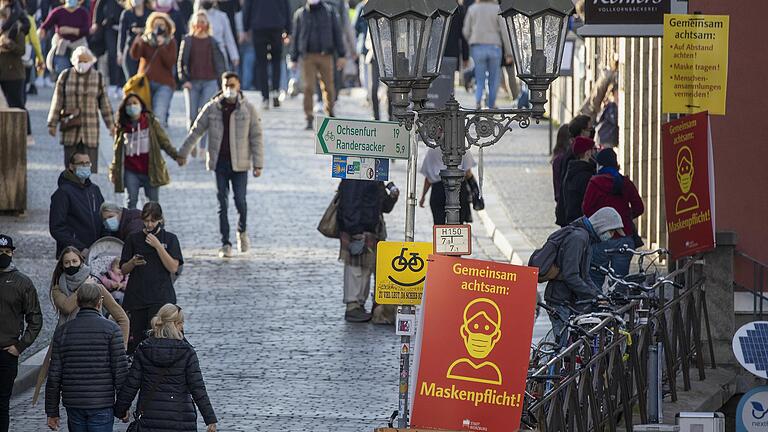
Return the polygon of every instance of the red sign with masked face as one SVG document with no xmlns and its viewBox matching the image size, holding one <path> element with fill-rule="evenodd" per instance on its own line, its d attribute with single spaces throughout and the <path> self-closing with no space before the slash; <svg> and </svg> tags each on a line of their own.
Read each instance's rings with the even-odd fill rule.
<svg viewBox="0 0 768 432">
<path fill-rule="evenodd" d="M 417 378 L 413 408 L 412 428 L 425 428 L 493 432 L 500 431 L 509 432 L 519 428 L 535 313 L 537 269 L 492 262 L 432 255 L 428 266 L 417 355 Z"/>
<path fill-rule="evenodd" d="M 701 112 L 662 125 L 662 134 L 664 169 L 665 202 L 668 238 L 668 247 L 674 259 L 710 250 L 715 247 L 714 224 L 714 172 L 709 117 L 707 112 Z"/>
</svg>

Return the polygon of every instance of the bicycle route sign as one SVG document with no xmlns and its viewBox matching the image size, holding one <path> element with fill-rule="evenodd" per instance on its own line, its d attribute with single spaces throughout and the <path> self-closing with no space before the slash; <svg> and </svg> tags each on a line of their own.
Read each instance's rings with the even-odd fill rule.
<svg viewBox="0 0 768 432">
<path fill-rule="evenodd" d="M 385 242 L 378 242 L 377 249 L 376 280 L 376 302 L 380 304 L 403 305 L 421 305 L 427 268 L 427 260 L 433 249 L 432 244 L 428 242 Z"/>
<path fill-rule="evenodd" d="M 321 118 L 317 117 L 314 122 L 316 154 L 353 156 L 371 158 L 400 159 L 407 159 L 410 154 L 410 135 L 405 128 L 394 122 L 333 118 L 329 117 Z"/>
</svg>

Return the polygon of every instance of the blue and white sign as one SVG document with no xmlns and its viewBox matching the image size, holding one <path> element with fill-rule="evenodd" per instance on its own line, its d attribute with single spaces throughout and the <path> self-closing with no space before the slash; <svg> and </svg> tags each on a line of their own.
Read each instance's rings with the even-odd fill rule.
<svg viewBox="0 0 768 432">
<path fill-rule="evenodd" d="M 389 177 L 389 159 L 373 158 L 366 158 L 347 156 L 342 156 L 334 155 L 332 165 L 332 178 L 378 181 L 388 181 Z"/>
<path fill-rule="evenodd" d="M 768 432 L 768 386 L 761 386 L 751 390 L 742 397 L 739 403 L 736 413 L 736 432 Z"/>
<path fill-rule="evenodd" d="M 743 367 L 751 373 L 763 379 L 768 379 L 768 321 L 754 321 L 743 326 L 736 331 L 732 343 L 732 348 L 736 358 Z"/>
</svg>

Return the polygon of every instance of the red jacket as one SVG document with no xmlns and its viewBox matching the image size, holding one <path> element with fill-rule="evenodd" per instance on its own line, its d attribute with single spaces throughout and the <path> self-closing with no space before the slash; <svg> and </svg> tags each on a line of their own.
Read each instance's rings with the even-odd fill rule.
<svg viewBox="0 0 768 432">
<path fill-rule="evenodd" d="M 613 195 L 612 191 L 614 179 L 610 174 L 602 174 L 593 176 L 590 180 L 585 193 L 582 208 L 585 216 L 589 217 L 602 207 L 612 207 L 620 214 L 624 225 L 624 231 L 627 236 L 631 236 L 634 232 L 632 220 L 644 213 L 644 205 L 636 187 L 628 177 L 624 176 L 622 195 Z"/>
</svg>

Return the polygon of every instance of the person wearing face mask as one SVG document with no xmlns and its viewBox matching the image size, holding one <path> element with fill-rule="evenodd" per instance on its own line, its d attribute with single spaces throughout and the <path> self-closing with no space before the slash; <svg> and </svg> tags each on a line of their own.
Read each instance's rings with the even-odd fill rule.
<svg viewBox="0 0 768 432">
<path fill-rule="evenodd" d="M 289 9 L 288 0 L 252 0 L 245 3 L 243 14 L 243 29 L 247 37 L 251 39 L 257 55 L 254 74 L 257 87 L 261 92 L 265 108 L 269 107 L 271 89 L 272 102 L 276 108 L 280 105 L 278 95 L 281 78 L 281 68 L 283 45 L 288 42 L 291 29 L 291 17 Z M 271 68 L 272 86 L 269 86 L 268 64 Z"/>
<path fill-rule="evenodd" d="M 592 266 L 605 266 L 610 263 L 617 275 L 622 276 L 629 274 L 632 254 L 606 254 L 604 249 L 618 248 L 624 245 L 635 248 L 643 245 L 637 244 L 637 240 L 643 241 L 637 235 L 633 220 L 644 213 L 644 205 L 636 187 L 629 177 L 620 174 L 616 153 L 613 149 L 609 148 L 600 151 L 597 155 L 598 173 L 591 178 L 587 187 L 582 206 L 585 215 L 590 216 L 602 207 L 610 207 L 614 209 L 621 215 L 625 237 L 621 237 L 610 239 L 593 247 Z M 596 286 L 602 287 L 605 277 L 602 273 L 592 270 L 591 276 Z"/>
<path fill-rule="evenodd" d="M 47 67 L 52 74 L 58 75 L 71 66 L 70 59 L 66 54 L 80 47 L 88 47 L 86 38 L 89 34 L 91 25 L 89 13 L 81 4 L 81 0 L 64 0 L 61 6 L 57 7 L 50 12 L 38 31 L 41 40 L 45 39 L 47 32 L 52 30 L 55 32 L 51 42 L 51 49 L 46 60 Z"/>
<path fill-rule="evenodd" d="M 163 215 L 160 203 L 149 202 L 142 208 L 142 218 L 145 228 L 140 232 L 129 235 L 124 244 L 120 260 L 121 271 L 125 275 L 130 275 L 123 300 L 123 306 L 128 313 L 131 322 L 130 335 L 128 339 L 128 353 L 132 355 L 140 342 L 145 339 L 147 330 L 151 328 L 151 319 L 165 303 L 177 303 L 173 280 L 183 263 L 183 256 L 177 236 L 163 229 Z"/>
<path fill-rule="evenodd" d="M 114 123 L 112 106 L 107 93 L 106 81 L 101 73 L 93 67 L 97 60 L 86 46 L 74 50 L 71 60 L 74 66 L 61 74 L 57 80 L 48 116 L 48 130 L 50 135 L 55 137 L 58 129 L 60 133 L 60 142 L 64 147 L 64 161 L 67 166 L 72 155 L 77 152 L 88 153 L 91 164 L 92 173 L 98 173 L 98 148 L 100 141 L 99 113 L 109 131 L 110 136 L 114 136 Z"/>
<path fill-rule="evenodd" d="M 201 414 L 207 427 L 205 432 L 217 432 L 217 419 L 208 396 L 197 355 L 193 347 L 184 337 L 184 326 L 185 318 L 182 308 L 174 304 L 164 304 L 151 319 L 151 336 L 140 344 L 133 357 L 133 361 L 127 377 L 118 394 L 114 409 L 114 416 L 126 422 L 130 419 L 130 410 L 137 393 L 139 396 L 136 409 L 142 413 L 140 430 L 169 432 L 174 431 L 196 431 L 197 409 Z"/>
<path fill-rule="evenodd" d="M 136 74 L 138 70 L 138 62 L 129 55 L 129 51 L 136 37 L 143 34 L 148 16 L 151 12 L 150 4 L 150 0 L 127 0 L 124 4 L 126 9 L 120 14 L 119 27 L 117 64 L 121 66 L 126 80 Z"/>
<path fill-rule="evenodd" d="M 17 375 L 19 358 L 20 354 L 34 342 L 42 328 L 43 320 L 36 288 L 30 278 L 17 269 L 13 262 L 13 256 L 16 249 L 12 238 L 4 234 L 0 234 L 0 310 L 4 311 L 0 315 L 0 432 L 8 432 L 10 424 L 9 411 L 9 405 L 15 379 Z"/>
<path fill-rule="evenodd" d="M 187 129 L 189 130 L 201 109 L 219 90 L 219 83 L 218 79 L 226 70 L 226 60 L 216 41 L 212 37 L 213 33 L 207 14 L 204 10 L 195 11 L 190 21 L 190 34 L 185 37 L 181 43 L 177 69 L 179 81 L 183 84 L 187 113 Z M 204 149 L 206 145 L 205 136 L 200 141 L 199 147 Z M 197 148 L 193 148 L 192 154 L 194 158 L 197 154 Z"/>
<path fill-rule="evenodd" d="M 178 47 L 179 46 L 184 35 L 186 35 L 188 30 L 187 25 L 189 20 L 180 9 L 179 4 L 182 1 L 176 0 L 151 0 L 151 7 L 153 11 L 164 13 L 170 17 L 175 27 L 175 31 L 173 35 Z"/>
<path fill-rule="evenodd" d="M 569 306 L 579 310 L 585 306 L 578 306 L 576 302 L 600 299 L 602 293 L 601 288 L 595 285 L 590 276 L 590 266 L 592 255 L 592 246 L 611 238 L 624 236 L 622 218 L 614 208 L 606 207 L 597 210 L 591 217 L 582 216 L 566 227 L 561 228 L 562 235 L 555 262 L 560 271 L 558 275 L 547 283 L 545 294 L 545 302 L 557 312 L 554 316 L 550 314 L 555 339 L 561 342 L 560 337 L 572 312 Z"/>
<path fill-rule="evenodd" d="M 148 16 L 143 36 L 135 38 L 130 50 L 130 54 L 133 59 L 139 61 L 139 73 L 144 73 L 149 80 L 152 103 L 152 111 L 163 127 L 167 128 L 171 102 L 176 86 L 176 82 L 173 71 L 177 60 L 178 47 L 175 37 L 176 27 L 169 15 L 161 12 L 154 12 Z"/>
<path fill-rule="evenodd" d="M 215 96 L 205 105 L 195 121 L 179 152 L 181 158 L 185 160 L 204 134 L 208 133 L 207 170 L 215 172 L 219 205 L 219 223 L 222 246 L 219 250 L 219 257 L 224 258 L 232 257 L 232 248 L 228 215 L 229 191 L 230 183 L 234 194 L 235 205 L 239 214 L 237 230 L 237 241 L 239 253 L 246 253 L 251 245 L 246 231 L 247 217 L 246 191 L 249 172 L 252 171 L 254 177 L 260 177 L 263 169 L 263 133 L 259 113 L 240 91 L 240 78 L 235 72 L 225 72 L 222 77 L 223 92 Z"/>
<path fill-rule="evenodd" d="M 121 331 L 124 343 L 123 349 L 127 346 L 127 340 L 130 325 L 127 315 L 123 309 L 114 299 L 107 289 L 102 285 L 97 277 L 91 274 L 91 268 L 86 265 L 84 255 L 75 247 L 70 246 L 63 249 L 58 259 L 51 278 L 50 287 L 50 299 L 58 314 L 57 329 L 78 316 L 79 306 L 77 299 L 77 292 L 85 284 L 95 285 L 104 297 L 103 306 L 110 316 L 112 320 L 116 322 Z M 33 403 L 36 402 L 43 384 L 48 376 L 48 368 L 51 357 L 51 345 L 49 349 L 42 367 L 38 375 L 37 383 L 33 397 Z"/>
<path fill-rule="evenodd" d="M 115 193 L 123 193 L 127 188 L 126 205 L 127 209 L 135 209 L 138 201 L 139 189 L 143 188 L 148 201 L 159 202 L 159 188 L 170 183 L 170 178 L 165 160 L 162 156 L 161 150 L 173 158 L 179 160 L 178 154 L 160 123 L 152 113 L 148 111 L 138 95 L 127 94 L 118 110 L 118 118 L 115 127 L 117 132 L 114 143 L 114 156 L 109 173 L 110 180 L 115 186 Z"/>
<path fill-rule="evenodd" d="M 144 227 L 141 217 L 141 210 L 137 209 L 128 209 L 111 202 L 104 202 L 99 209 L 104 222 L 105 235 L 115 237 L 124 242 L 130 234 L 141 231 Z"/>
<path fill-rule="evenodd" d="M 597 151 L 594 141 L 590 138 L 580 137 L 575 138 L 572 145 L 572 152 L 575 159 L 568 163 L 567 171 L 561 186 L 561 199 L 563 203 L 565 214 L 565 222 L 570 223 L 583 215 L 582 206 L 584 196 L 588 184 L 591 178 L 596 172 L 596 166 L 594 160 L 594 156 Z"/>
<path fill-rule="evenodd" d="M 228 16 L 226 13 L 218 9 L 218 1 L 214 0 L 195 1 L 195 11 L 202 10 L 206 12 L 212 32 L 212 37 L 217 43 L 227 62 L 227 69 L 236 70 L 240 63 L 240 56 L 238 46 L 234 36 L 234 32 Z"/>
<path fill-rule="evenodd" d="M 52 194 L 49 216 L 49 227 L 51 235 L 56 241 L 56 258 L 68 246 L 73 246 L 81 250 L 89 248 L 91 244 L 103 236 L 104 228 L 100 213 L 100 207 L 104 199 L 99 187 L 90 181 L 91 171 L 91 162 L 87 153 L 76 153 L 71 156 L 68 169 L 64 170 L 59 177 L 57 190 Z"/>
</svg>

